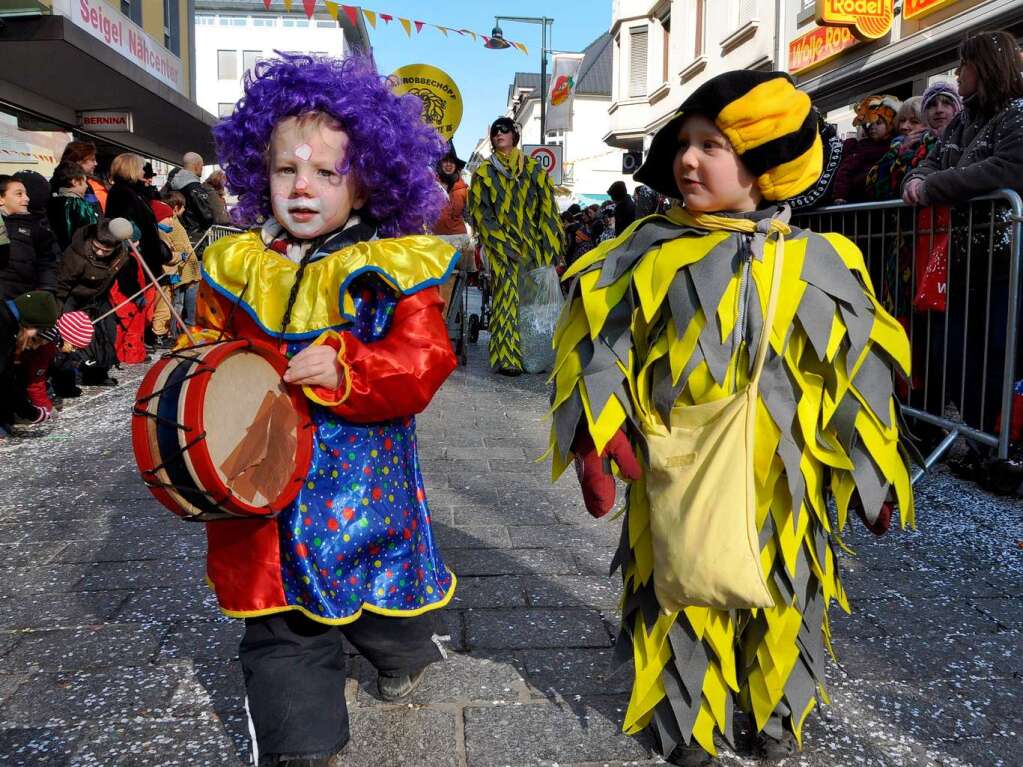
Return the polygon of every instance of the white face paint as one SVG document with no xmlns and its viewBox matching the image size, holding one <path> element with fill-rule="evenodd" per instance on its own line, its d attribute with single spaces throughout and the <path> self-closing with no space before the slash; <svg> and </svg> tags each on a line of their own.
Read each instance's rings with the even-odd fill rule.
<svg viewBox="0 0 1023 767">
<path fill-rule="evenodd" d="M 347 222 L 353 210 L 361 209 L 365 201 L 352 173 L 342 174 L 337 170 L 344 163 L 349 139 L 343 131 L 322 122 L 308 121 L 301 125 L 298 118 L 290 117 L 276 125 L 271 141 L 269 169 L 272 210 L 277 221 L 296 239 L 310 239 L 337 230 Z"/>
</svg>

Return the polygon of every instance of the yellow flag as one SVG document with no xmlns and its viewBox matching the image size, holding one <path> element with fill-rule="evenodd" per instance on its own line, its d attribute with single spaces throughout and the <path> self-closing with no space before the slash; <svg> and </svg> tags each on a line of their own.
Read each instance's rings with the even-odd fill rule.
<svg viewBox="0 0 1023 767">
<path fill-rule="evenodd" d="M 520 50 L 524 53 L 528 55 L 528 50 L 526 46 L 522 43 L 516 42 L 512 43 Z"/>
<path fill-rule="evenodd" d="M 376 12 L 364 9 L 363 8 L 363 13 L 365 17 L 370 24 L 375 30 L 376 27 L 376 20 L 377 16 Z"/>
<path fill-rule="evenodd" d="M 448 36 L 448 29 L 445 27 L 437 25 L 435 25 L 438 30 L 446 37 Z"/>
<path fill-rule="evenodd" d="M 411 21 L 406 18 L 398 18 L 401 24 L 406 32 L 407 36 L 411 37 Z"/>
<path fill-rule="evenodd" d="M 324 0 L 327 10 L 330 16 L 336 21 L 338 20 L 339 8 L 339 4 L 330 0 Z M 285 0 L 285 4 L 290 4 L 291 0 Z"/>
<path fill-rule="evenodd" d="M 284 4 L 286 11 L 290 12 L 292 9 L 292 0 L 284 0 Z"/>
</svg>

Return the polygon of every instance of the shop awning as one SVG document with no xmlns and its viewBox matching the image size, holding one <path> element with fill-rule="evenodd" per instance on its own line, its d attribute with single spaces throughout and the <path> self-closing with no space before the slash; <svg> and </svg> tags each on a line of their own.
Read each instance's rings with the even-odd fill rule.
<svg viewBox="0 0 1023 767">
<path fill-rule="evenodd" d="M 133 113 L 133 132 L 102 133 L 102 138 L 142 154 L 178 164 L 184 152 L 195 151 L 207 158 L 214 157 L 211 128 L 217 119 L 184 96 L 165 84 L 60 15 L 5 17 L 5 26 L 0 32 L 0 99 L 26 111 L 69 127 L 77 127 L 77 112 L 91 110 L 127 110 Z"/>
</svg>

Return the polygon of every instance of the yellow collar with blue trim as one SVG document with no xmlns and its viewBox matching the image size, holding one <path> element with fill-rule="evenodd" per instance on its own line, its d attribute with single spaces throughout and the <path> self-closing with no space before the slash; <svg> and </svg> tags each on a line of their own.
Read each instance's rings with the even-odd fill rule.
<svg viewBox="0 0 1023 767">
<path fill-rule="evenodd" d="M 451 276 L 458 260 L 455 249 L 436 237 L 425 234 L 360 242 L 341 249 L 307 265 L 294 304 L 290 321 L 283 335 L 288 340 L 311 338 L 328 329 L 341 327 L 354 320 L 355 305 L 347 289 L 354 279 L 366 273 L 374 273 L 399 294 L 409 295 L 444 282 Z M 226 237 L 210 245 L 203 254 L 203 275 L 208 284 L 232 303 L 237 302 L 269 335 L 278 336 L 285 309 L 298 269 L 298 264 L 265 246 L 258 232 L 253 231 Z"/>
</svg>

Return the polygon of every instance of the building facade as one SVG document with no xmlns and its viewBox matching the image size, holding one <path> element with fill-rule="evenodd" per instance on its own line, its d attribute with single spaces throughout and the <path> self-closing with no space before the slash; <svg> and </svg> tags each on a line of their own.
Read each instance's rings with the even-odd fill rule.
<svg viewBox="0 0 1023 767">
<path fill-rule="evenodd" d="M 606 198 L 606 190 L 615 180 L 624 180 L 631 187 L 631 178 L 622 173 L 624 149 L 608 145 L 604 139 L 608 129 L 611 94 L 612 53 L 610 34 L 604 33 L 586 47 L 577 77 L 573 107 L 572 128 L 564 131 L 549 131 L 546 143 L 562 146 L 564 167 L 561 187 L 566 196 L 574 196 L 582 201 L 593 201 Z M 540 132 L 540 74 L 519 72 L 509 87 L 507 116 L 511 117 L 522 128 L 522 144 L 542 144 Z M 470 170 L 490 154 L 489 137 L 482 137 L 470 161 Z"/>
<path fill-rule="evenodd" d="M 337 21 L 321 11 L 309 20 L 296 3 L 289 12 L 281 2 L 272 3 L 268 11 L 263 4 L 239 0 L 196 0 L 196 93 L 198 103 L 206 110 L 219 117 L 230 113 L 243 92 L 243 76 L 260 60 L 273 57 L 276 51 L 318 54 L 338 57 L 347 55 L 354 50 L 370 51 L 368 35 L 363 19 L 356 28 L 343 13 Z"/>
<path fill-rule="evenodd" d="M 3 0 L 0 4 L 0 160 L 0 173 L 27 168 L 49 176 L 66 143 L 74 137 L 95 141 L 102 162 L 123 151 L 133 151 L 149 159 L 177 162 L 184 151 L 211 151 L 213 117 L 196 105 L 192 0 Z"/>
</svg>

